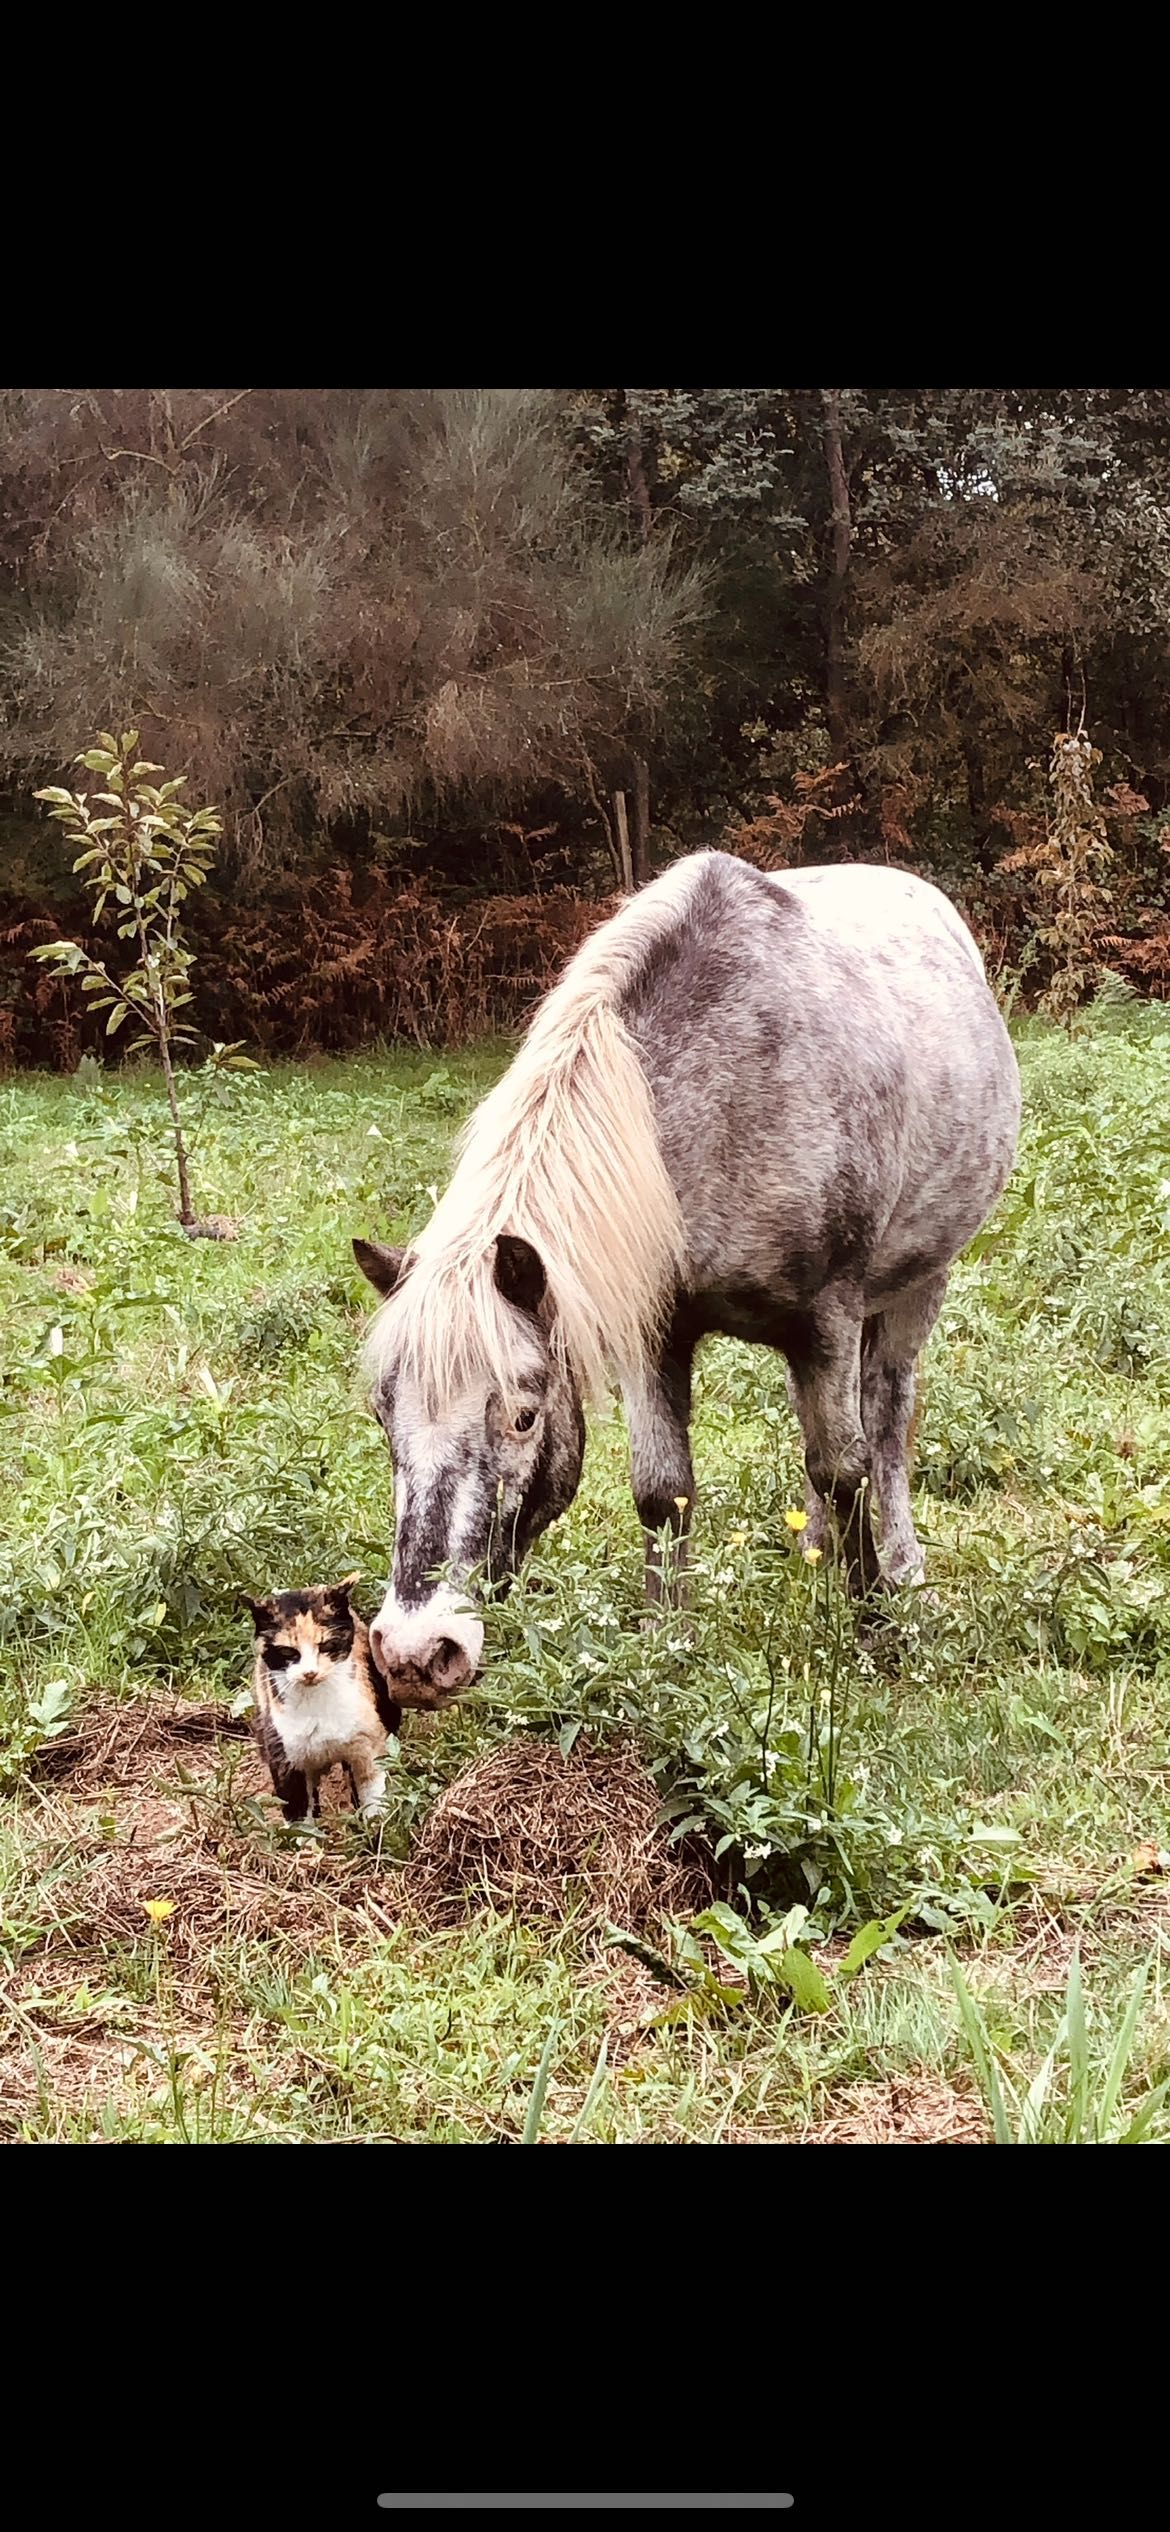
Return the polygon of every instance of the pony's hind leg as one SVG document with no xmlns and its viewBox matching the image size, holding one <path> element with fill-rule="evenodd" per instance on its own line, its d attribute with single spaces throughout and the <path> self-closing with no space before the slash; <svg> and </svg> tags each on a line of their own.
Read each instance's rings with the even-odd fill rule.
<svg viewBox="0 0 1170 2532">
<path fill-rule="evenodd" d="M 806 1524 L 801 1543 L 804 1554 L 812 1550 L 822 1554 L 829 1542 L 827 1507 L 808 1476 L 806 1464 L 804 1479 L 804 1508 Z M 789 1402 L 794 1415 L 799 1419 L 801 1415 L 800 1394 L 790 1369 L 787 1378 Z"/>
<path fill-rule="evenodd" d="M 947 1279 L 944 1273 L 891 1300 L 880 1314 L 866 1322 L 862 1347 L 862 1416 L 871 1454 L 873 1483 L 880 1517 L 882 1566 L 889 1581 L 915 1584 L 923 1579 L 923 1555 L 914 1524 L 909 1485 L 908 1446 L 915 1401 L 917 1359 L 941 1308 Z"/>
<path fill-rule="evenodd" d="M 687 1542 L 694 1497 L 694 1480 L 689 1440 L 694 1342 L 674 1328 L 657 1367 L 644 1384 L 623 1391 L 631 1444 L 631 1475 L 635 1501 L 644 1532 L 646 1598 L 651 1607 L 680 1605 L 685 1596 Z"/>
<path fill-rule="evenodd" d="M 840 1542 L 848 1586 L 852 1594 L 863 1597 L 882 1588 L 883 1578 L 874 1541 L 869 1505 L 872 1455 L 861 1413 L 861 1314 L 851 1296 L 827 1290 L 809 1314 L 802 1338 L 788 1349 L 790 1381 L 805 1441 L 807 1475 L 812 1497 L 831 1512 Z M 824 1535 L 823 1516 L 812 1541 Z"/>
</svg>

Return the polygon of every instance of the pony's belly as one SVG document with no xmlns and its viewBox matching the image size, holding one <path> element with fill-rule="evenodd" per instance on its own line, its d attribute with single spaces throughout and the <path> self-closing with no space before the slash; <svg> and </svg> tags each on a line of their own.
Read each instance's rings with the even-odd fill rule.
<svg viewBox="0 0 1170 2532">
<path fill-rule="evenodd" d="M 975 1148 L 958 1146 L 939 1169 L 910 1192 L 905 1191 L 873 1255 L 863 1283 L 867 1297 L 880 1298 L 895 1290 L 905 1290 L 947 1269 L 986 1223 L 1010 1177 L 1015 1158 L 1019 1114 L 1008 1109 L 997 1129 L 991 1126 Z"/>
</svg>

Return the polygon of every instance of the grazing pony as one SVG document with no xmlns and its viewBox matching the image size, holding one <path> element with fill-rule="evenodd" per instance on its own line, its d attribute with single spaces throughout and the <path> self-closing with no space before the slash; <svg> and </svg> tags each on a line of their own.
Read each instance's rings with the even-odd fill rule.
<svg viewBox="0 0 1170 2532">
<path fill-rule="evenodd" d="M 830 1508 L 854 1594 L 922 1577 L 906 1467 L 917 1357 L 939 1311 L 951 1262 L 988 1217 L 1013 1168 L 1021 1105 L 1017 1061 L 971 934 L 945 896 L 923 880 L 886 866 L 848 865 L 767 874 L 711 851 L 682 859 L 593 932 L 540 1009 L 512 1066 L 471 1117 L 449 1188 L 408 1252 L 354 1241 L 361 1268 L 384 1297 L 366 1346 L 373 1403 L 393 1447 L 397 1510 L 392 1579 L 370 1635 L 376 1659 L 402 1701 L 440 1705 L 473 1677 L 484 1629 L 462 1588 L 474 1567 L 502 1579 L 576 1493 L 584 1453 L 583 1405 L 619 1382 L 629 1418 L 634 1496 L 647 1538 L 647 1593 L 662 1596 L 662 1534 L 672 1534 L 671 1575 L 681 1565 L 695 1488 L 688 1437 L 695 1347 L 710 1332 L 767 1344 L 783 1353 L 805 1444 L 810 1544 L 822 1541 Z M 880 1515 L 881 1564 L 871 1524 L 871 1499 Z"/>
</svg>

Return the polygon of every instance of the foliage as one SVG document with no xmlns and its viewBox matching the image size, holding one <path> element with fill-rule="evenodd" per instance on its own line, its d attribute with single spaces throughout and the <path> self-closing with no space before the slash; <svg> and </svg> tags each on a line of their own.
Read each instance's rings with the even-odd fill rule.
<svg viewBox="0 0 1170 2532">
<path fill-rule="evenodd" d="M 228 883 L 280 868 L 319 829 L 362 834 L 473 789 L 510 800 L 550 780 L 585 796 L 593 774 L 655 715 L 702 594 L 693 568 L 672 569 L 665 545 L 636 551 L 596 505 L 565 449 L 557 394 L 538 390 L 261 391 L 13 391 L 0 479 L 14 506 L 11 619 L 5 653 L 9 759 L 15 770 L 63 758 L 110 703 L 162 745 L 162 730 L 224 805 Z"/>
<path fill-rule="evenodd" d="M 83 989 L 95 995 L 94 1009 L 107 1010 L 106 1035 L 111 1036 L 132 1016 L 141 1023 L 141 1034 L 130 1042 L 131 1053 L 148 1046 L 172 1048 L 193 1034 L 174 1016 L 193 1000 L 188 988 L 192 956 L 184 937 L 182 908 L 192 888 L 204 886 L 222 825 L 214 809 L 192 810 L 178 799 L 186 777 L 156 785 L 149 778 L 163 770 L 140 756 L 136 730 L 115 739 L 105 734 L 77 760 L 110 787 L 91 796 L 108 814 L 95 818 L 89 797 L 53 785 L 36 793 L 79 851 L 72 865 L 92 894 L 97 923 L 113 898 L 118 939 L 135 945 L 139 961 L 118 979 L 71 941 L 40 946 L 32 955 L 82 976 Z"/>
<path fill-rule="evenodd" d="M 190 937 L 217 950 L 215 1036 L 258 1035 L 273 1011 L 272 1046 L 342 1045 L 348 973 L 361 1034 L 456 1035 L 512 1017 L 529 985 L 517 930 L 500 971 L 477 944 L 480 904 L 527 906 L 535 934 L 589 912 L 614 886 L 615 789 L 650 817 L 649 863 L 720 840 L 767 866 L 861 854 L 912 864 L 939 880 L 971 916 L 994 971 L 1027 969 L 1028 991 L 1092 991 L 1101 964 L 1157 995 L 1170 983 L 1166 824 L 1170 808 L 1170 392 L 1163 390 L 661 388 L 532 390 L 8 390 L 0 463 L 0 1053 L 70 1065 L 88 1042 L 59 980 L 28 982 L 24 950 L 82 922 L 70 876 L 27 815 L 30 797 L 114 710 L 223 805 L 223 848 Z M 1113 858 L 1106 877 L 1083 796 L 1046 816 L 1043 765 L 1053 730 L 1081 730 L 1099 753 L 1097 795 Z M 322 976 L 292 1032 L 292 971 L 302 920 Z M 420 1017 L 408 991 L 417 940 Z"/>
<path fill-rule="evenodd" d="M 174 1080 L 174 1055 L 181 1044 L 194 1042 L 194 1034 L 177 1016 L 191 1005 L 190 978 L 194 954 L 186 940 L 183 909 L 191 891 L 205 884 L 222 824 L 213 808 L 193 809 L 178 799 L 187 777 L 153 783 L 162 768 L 141 757 L 136 729 L 116 738 L 104 733 L 77 761 L 108 786 L 91 797 L 107 813 L 95 818 L 90 797 L 52 785 L 37 793 L 79 852 L 72 865 L 93 897 L 96 925 L 113 900 L 118 941 L 134 944 L 136 962 L 116 975 L 107 963 L 71 940 L 38 944 L 31 956 L 79 981 L 95 1011 L 106 1011 L 105 1035 L 111 1038 L 129 1018 L 139 1022 L 139 1034 L 129 1041 L 129 1053 L 153 1046 L 162 1066 L 171 1111 L 182 1224 L 193 1227 L 186 1146 Z M 215 1047 L 215 1060 L 230 1069 L 246 1064 L 236 1045 Z"/>
<path fill-rule="evenodd" d="M 1050 979 L 1040 1004 L 1052 1018 L 1068 1020 L 1097 985 L 1101 973 L 1098 947 L 1112 912 L 1109 878 L 1113 857 L 1104 814 L 1093 795 L 1093 769 L 1101 763 L 1101 750 L 1092 746 L 1083 728 L 1055 733 L 1048 769 L 1053 811 L 1042 836 L 1005 857 L 1004 869 L 1031 871 L 1042 903 L 1037 935 L 1051 966 Z"/>
<path fill-rule="evenodd" d="M 1127 2111 L 1123 2096 L 1137 2037 L 1139 2018 L 1152 1964 L 1147 1960 L 1138 1971 L 1113 2049 L 1097 2083 L 1094 2079 L 1078 1955 L 1074 1952 L 1069 1968 L 1065 2008 L 1055 2036 L 1037 2074 L 1023 2094 L 997 2059 L 985 2019 L 955 1962 L 952 1972 L 964 2030 L 997 2143 L 1035 2144 L 1144 2143 L 1170 2090 L 1170 2077 L 1148 2090 L 1136 2109 Z"/>
</svg>

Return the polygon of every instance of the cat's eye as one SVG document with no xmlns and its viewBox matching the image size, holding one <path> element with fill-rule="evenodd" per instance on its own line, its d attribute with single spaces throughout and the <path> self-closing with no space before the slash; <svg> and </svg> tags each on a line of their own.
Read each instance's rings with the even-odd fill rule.
<svg viewBox="0 0 1170 2532">
<path fill-rule="evenodd" d="M 297 1648 L 281 1645 L 269 1645 L 265 1647 L 264 1658 L 266 1665 L 270 1670 L 279 1670 L 290 1666 L 297 1658 Z"/>
<path fill-rule="evenodd" d="M 527 1434 L 533 1429 L 537 1420 L 537 1411 L 533 1409 L 519 1412 L 513 1419 L 513 1432 L 519 1435 Z"/>
</svg>

